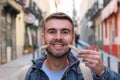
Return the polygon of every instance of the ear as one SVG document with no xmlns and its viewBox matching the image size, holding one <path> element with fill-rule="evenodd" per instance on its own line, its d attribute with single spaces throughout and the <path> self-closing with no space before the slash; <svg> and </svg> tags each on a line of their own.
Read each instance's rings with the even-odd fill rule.
<svg viewBox="0 0 120 80">
<path fill-rule="evenodd" d="M 41 35 L 42 40 L 42 44 L 45 44 L 45 36 L 43 32 Z"/>
<path fill-rule="evenodd" d="M 73 35 L 72 40 L 72 44 L 74 44 L 75 40 L 75 35 Z"/>
</svg>

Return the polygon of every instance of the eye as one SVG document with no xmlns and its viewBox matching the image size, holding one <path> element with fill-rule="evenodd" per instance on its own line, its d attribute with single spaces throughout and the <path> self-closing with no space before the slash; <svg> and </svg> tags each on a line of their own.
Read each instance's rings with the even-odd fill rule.
<svg viewBox="0 0 120 80">
<path fill-rule="evenodd" d="M 66 35 L 71 33 L 67 30 L 63 30 L 65 31 L 62 31 L 62 34 Z"/>
<path fill-rule="evenodd" d="M 54 30 L 49 30 L 48 33 L 51 34 L 55 34 L 57 32 Z"/>
</svg>

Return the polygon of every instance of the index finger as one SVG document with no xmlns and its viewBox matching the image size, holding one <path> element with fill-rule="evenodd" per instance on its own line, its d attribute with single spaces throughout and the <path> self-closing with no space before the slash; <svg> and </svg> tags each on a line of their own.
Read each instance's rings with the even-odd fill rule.
<svg viewBox="0 0 120 80">
<path fill-rule="evenodd" d="M 98 54 L 98 52 L 93 50 L 79 50 L 78 53 L 79 55 L 88 54 Z"/>
</svg>

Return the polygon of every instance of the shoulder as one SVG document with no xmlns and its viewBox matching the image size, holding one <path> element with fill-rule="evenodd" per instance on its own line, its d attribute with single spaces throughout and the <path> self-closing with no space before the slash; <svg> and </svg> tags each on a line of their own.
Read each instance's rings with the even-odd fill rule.
<svg viewBox="0 0 120 80">
<path fill-rule="evenodd" d="M 18 74 L 17 79 L 20 80 L 25 80 L 26 75 L 31 65 L 29 65 L 31 64 L 27 65 L 21 68 L 19 73 Z"/>
<path fill-rule="evenodd" d="M 32 66 L 29 66 L 26 72 L 25 80 L 32 80 L 33 76 L 34 78 L 37 71 L 37 67 L 36 69 L 35 65 L 30 65 Z"/>
</svg>

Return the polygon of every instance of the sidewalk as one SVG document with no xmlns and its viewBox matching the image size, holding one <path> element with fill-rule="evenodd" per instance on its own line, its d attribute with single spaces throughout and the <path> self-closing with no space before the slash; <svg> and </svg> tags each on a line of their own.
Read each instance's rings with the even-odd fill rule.
<svg viewBox="0 0 120 80">
<path fill-rule="evenodd" d="M 33 57 L 32 58 L 32 54 L 27 54 L 29 55 L 25 55 L 19 58 L 8 63 L 1 66 L 0 67 L 0 80 L 18 80 L 17 77 L 21 69 L 27 65 L 31 64 L 31 61 Z"/>
</svg>

